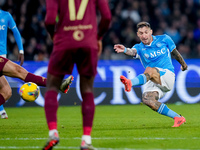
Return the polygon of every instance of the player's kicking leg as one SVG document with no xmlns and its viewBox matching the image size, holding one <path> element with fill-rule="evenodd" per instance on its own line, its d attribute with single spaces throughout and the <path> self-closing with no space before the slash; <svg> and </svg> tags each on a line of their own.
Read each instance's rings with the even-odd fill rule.
<svg viewBox="0 0 200 150">
<path fill-rule="evenodd" d="M 131 80 L 126 78 L 125 76 L 121 75 L 120 78 L 121 82 L 123 83 L 125 87 L 125 91 L 128 92 L 132 91 L 131 90 L 132 85 L 133 86 L 142 85 L 146 83 L 147 82 L 147 78 L 145 74 L 141 74 L 136 77 L 132 79 Z"/>
<path fill-rule="evenodd" d="M 160 75 L 159 70 L 156 68 L 147 67 L 144 72 L 144 73 L 139 75 L 132 79 L 131 80 L 126 78 L 125 76 L 121 75 L 120 78 L 121 82 L 123 83 L 125 87 L 125 91 L 129 92 L 131 91 L 131 87 L 133 86 L 144 85 L 147 81 L 151 80 L 157 84 L 161 84 Z"/>
<path fill-rule="evenodd" d="M 7 75 L 6 76 L 18 78 L 26 82 L 31 82 L 35 83 L 39 86 L 45 86 L 46 88 L 46 78 L 41 76 L 36 75 L 29 72 L 24 68 L 17 64 L 5 58 L 3 58 L 4 60 L 4 64 L 3 64 L 4 66 L 2 72 L 3 70 L 3 75 Z M 62 84 L 60 88 L 60 89 L 63 93 L 67 93 L 67 92 L 69 89 L 69 87 L 73 79 L 73 77 L 72 75 L 70 76 L 62 82 Z"/>
</svg>

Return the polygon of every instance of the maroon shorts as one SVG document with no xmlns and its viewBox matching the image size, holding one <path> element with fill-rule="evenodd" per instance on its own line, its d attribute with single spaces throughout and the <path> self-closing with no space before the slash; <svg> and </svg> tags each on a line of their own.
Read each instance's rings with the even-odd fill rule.
<svg viewBox="0 0 200 150">
<path fill-rule="evenodd" d="M 78 72 L 80 75 L 89 76 L 95 76 L 97 72 L 98 53 L 98 49 L 96 49 L 89 47 L 82 47 L 84 48 L 70 49 L 65 49 L 59 50 L 54 48 L 52 53 L 50 57 L 48 68 L 48 73 L 58 77 L 63 76 L 67 74 L 72 74 L 73 69 L 75 63 L 77 66 Z"/>
<path fill-rule="evenodd" d="M 4 75 L 3 74 L 3 69 L 8 60 L 8 59 L 1 56 L 0 57 L 0 76 Z"/>
</svg>

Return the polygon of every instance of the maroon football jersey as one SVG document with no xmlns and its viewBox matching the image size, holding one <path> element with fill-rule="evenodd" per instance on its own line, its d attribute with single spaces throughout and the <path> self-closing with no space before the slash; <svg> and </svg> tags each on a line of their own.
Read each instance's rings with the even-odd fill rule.
<svg viewBox="0 0 200 150">
<path fill-rule="evenodd" d="M 54 45 L 57 49 L 65 47 L 71 48 L 75 48 L 81 46 L 85 46 L 89 45 L 92 46 L 97 47 L 97 39 L 101 39 L 104 34 L 108 29 L 110 24 L 111 19 L 111 15 L 107 0 L 46 0 L 46 7 L 47 11 L 45 20 L 45 24 L 48 31 L 51 35 L 54 35 L 53 38 Z M 99 10 L 101 17 L 99 25 L 97 25 L 97 16 L 96 14 Z"/>
</svg>

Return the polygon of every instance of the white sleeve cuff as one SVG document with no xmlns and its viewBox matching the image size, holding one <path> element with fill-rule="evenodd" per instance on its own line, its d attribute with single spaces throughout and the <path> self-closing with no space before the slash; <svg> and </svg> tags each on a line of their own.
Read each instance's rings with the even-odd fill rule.
<svg viewBox="0 0 200 150">
<path fill-rule="evenodd" d="M 21 54 L 24 54 L 24 50 L 19 50 L 20 55 Z"/>
</svg>

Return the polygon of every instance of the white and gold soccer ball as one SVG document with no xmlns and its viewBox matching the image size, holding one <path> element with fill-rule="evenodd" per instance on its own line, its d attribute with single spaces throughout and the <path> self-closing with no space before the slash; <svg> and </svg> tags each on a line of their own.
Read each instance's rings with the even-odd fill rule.
<svg viewBox="0 0 200 150">
<path fill-rule="evenodd" d="M 19 93 L 22 99 L 27 102 L 32 102 L 36 100 L 40 93 L 40 90 L 38 85 L 32 82 L 26 82 L 28 83 L 24 83 L 21 87 L 19 91 Z"/>
</svg>

